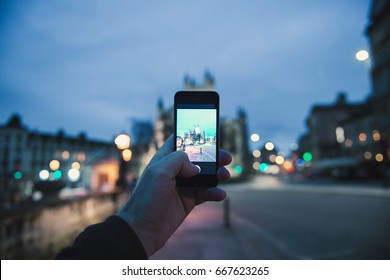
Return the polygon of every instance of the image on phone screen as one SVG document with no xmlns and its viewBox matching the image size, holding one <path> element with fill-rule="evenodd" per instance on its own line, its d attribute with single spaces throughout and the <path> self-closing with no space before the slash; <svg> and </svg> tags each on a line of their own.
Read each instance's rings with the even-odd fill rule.
<svg viewBox="0 0 390 280">
<path fill-rule="evenodd" d="M 176 149 L 186 152 L 191 162 L 200 166 L 201 168 L 201 174 L 211 174 L 215 173 L 215 170 L 217 158 L 217 110 L 213 106 L 201 105 L 191 105 L 187 104 L 180 107 L 185 107 L 183 108 L 177 108 L 176 141 Z"/>
</svg>

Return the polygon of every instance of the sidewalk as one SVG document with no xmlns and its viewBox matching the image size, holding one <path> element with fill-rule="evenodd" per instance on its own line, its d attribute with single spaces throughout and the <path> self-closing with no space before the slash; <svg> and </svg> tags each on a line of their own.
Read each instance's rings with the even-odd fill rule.
<svg viewBox="0 0 390 280">
<path fill-rule="evenodd" d="M 293 252 L 276 240 L 263 229 L 259 226 L 231 212 L 230 215 L 230 227 L 226 228 L 224 225 L 224 202 L 218 203 L 208 202 L 196 207 L 162 249 L 150 258 L 155 260 L 162 259 L 199 260 L 203 259 L 207 260 L 252 259 L 299 259 L 299 256 L 295 256 Z M 286 191 L 303 191 L 316 192 L 328 194 L 353 195 L 390 198 L 390 191 L 385 189 L 374 187 L 364 187 L 354 188 L 347 186 L 319 186 L 313 187 L 298 185 L 288 185 L 286 186 L 272 188 Z M 232 190 L 246 188 L 256 188 L 257 182 L 253 181 L 245 184 L 245 186 L 239 184 L 226 187 Z"/>
<path fill-rule="evenodd" d="M 156 260 L 172 260 L 176 259 L 185 260 L 234 260 L 269 259 L 296 259 L 296 256 L 271 236 L 258 226 L 231 213 L 230 221 L 232 225 L 228 228 L 224 228 L 223 213 L 223 203 L 213 203 L 209 202 L 196 207 L 162 249 L 150 258 Z"/>
<path fill-rule="evenodd" d="M 163 248 L 150 259 L 179 259 L 183 260 L 208 259 L 248 259 L 241 245 L 240 239 L 237 233 L 238 228 L 236 226 L 225 229 L 223 219 L 223 203 L 205 203 L 195 208 Z"/>
</svg>

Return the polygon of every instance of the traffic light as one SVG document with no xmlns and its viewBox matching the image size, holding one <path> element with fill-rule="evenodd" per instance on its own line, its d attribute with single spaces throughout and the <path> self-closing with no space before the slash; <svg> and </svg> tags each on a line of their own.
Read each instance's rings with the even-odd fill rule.
<svg viewBox="0 0 390 280">
<path fill-rule="evenodd" d="M 236 165 L 235 167 L 234 165 L 234 169 L 235 173 L 240 174 L 241 174 L 243 170 L 241 166 L 240 165 Z"/>
<path fill-rule="evenodd" d="M 268 164 L 266 163 L 261 163 L 259 167 L 260 171 L 262 172 L 266 172 L 268 169 Z"/>
<path fill-rule="evenodd" d="M 22 169 L 22 165 L 20 161 L 16 161 L 14 165 L 14 171 L 13 176 L 15 180 L 20 180 L 23 176 Z"/>
<path fill-rule="evenodd" d="M 54 171 L 54 175 L 53 173 L 54 179 L 61 179 L 62 175 L 62 172 L 59 170 Z"/>
<path fill-rule="evenodd" d="M 305 152 L 303 155 L 303 157 L 304 161 L 309 162 L 311 161 L 313 157 L 311 153 L 309 152 Z"/>
<path fill-rule="evenodd" d="M 22 172 L 20 171 L 15 171 L 14 174 L 14 179 L 16 180 L 20 180 L 23 176 Z"/>
</svg>

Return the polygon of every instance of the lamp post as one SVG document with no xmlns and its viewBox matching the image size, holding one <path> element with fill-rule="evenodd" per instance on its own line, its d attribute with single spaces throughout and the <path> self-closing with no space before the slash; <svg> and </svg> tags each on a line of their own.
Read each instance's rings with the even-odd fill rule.
<svg viewBox="0 0 390 280">
<path fill-rule="evenodd" d="M 126 134 L 122 133 L 117 136 L 114 141 L 117 147 L 120 154 L 120 159 L 119 174 L 117 184 L 117 186 L 123 189 L 126 188 L 127 183 L 126 176 L 128 167 L 128 163 L 131 159 L 131 155 L 132 155 L 130 148 L 130 136 Z"/>
</svg>

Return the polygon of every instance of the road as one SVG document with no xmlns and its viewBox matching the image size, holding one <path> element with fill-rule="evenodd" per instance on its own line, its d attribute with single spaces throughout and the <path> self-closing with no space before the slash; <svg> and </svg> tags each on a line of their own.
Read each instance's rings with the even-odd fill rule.
<svg viewBox="0 0 390 280">
<path fill-rule="evenodd" d="M 338 185 L 326 183 L 288 183 L 274 177 L 258 177 L 248 182 L 221 186 L 228 192 L 228 203 L 206 203 L 196 207 L 163 248 L 154 257 L 154 259 L 297 259 L 390 259 L 390 190 L 381 189 L 380 186 L 358 185 Z M 229 228 L 223 227 L 227 220 L 231 222 Z M 228 204 L 230 211 L 223 211 Z M 229 212 L 229 219 L 224 219 Z"/>
<path fill-rule="evenodd" d="M 254 183 L 236 185 L 229 190 L 232 214 L 238 223 L 244 225 L 248 229 L 244 236 L 245 240 L 260 239 L 264 241 L 251 244 L 251 250 L 254 255 L 257 250 L 263 250 L 265 245 L 273 247 L 275 254 L 274 258 L 291 259 L 390 259 L 390 198 L 388 197 L 366 195 L 353 191 L 340 192 L 337 186 L 320 186 L 313 184 L 306 184 L 302 186 L 298 184 L 288 185 L 272 178 L 262 178 Z M 257 248 L 252 246 L 257 243 Z"/>
</svg>

